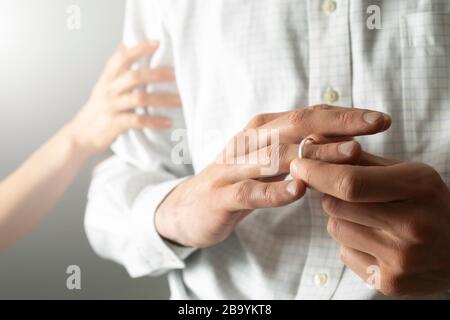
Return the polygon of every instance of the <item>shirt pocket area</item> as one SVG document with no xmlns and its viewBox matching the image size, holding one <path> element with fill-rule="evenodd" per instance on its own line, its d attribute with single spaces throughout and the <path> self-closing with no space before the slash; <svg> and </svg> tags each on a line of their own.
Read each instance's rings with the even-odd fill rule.
<svg viewBox="0 0 450 320">
<path fill-rule="evenodd" d="M 405 147 L 409 160 L 426 162 L 434 167 L 447 178 L 450 176 L 450 55 L 450 13 L 430 12 L 408 14 L 401 19 L 402 74 L 403 112 L 404 119 Z"/>
</svg>

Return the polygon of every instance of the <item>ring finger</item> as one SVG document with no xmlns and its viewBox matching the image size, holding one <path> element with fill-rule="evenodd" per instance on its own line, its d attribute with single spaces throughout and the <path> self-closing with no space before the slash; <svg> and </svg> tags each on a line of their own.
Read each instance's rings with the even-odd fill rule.
<svg viewBox="0 0 450 320">
<path fill-rule="evenodd" d="M 249 154 L 237 157 L 233 157 L 228 153 L 224 153 L 223 158 L 218 159 L 225 164 L 238 166 L 234 171 L 228 177 L 233 183 L 244 179 L 256 179 L 271 176 L 276 176 L 289 173 L 290 169 L 290 163 L 295 159 L 299 157 L 299 145 L 295 144 L 281 144 L 279 145 L 272 145 Z M 348 163 L 358 158 L 361 151 L 361 147 L 358 142 L 354 141 L 345 141 L 347 142 L 322 144 L 307 144 L 304 149 L 303 156 L 310 159 L 333 163 Z"/>
</svg>

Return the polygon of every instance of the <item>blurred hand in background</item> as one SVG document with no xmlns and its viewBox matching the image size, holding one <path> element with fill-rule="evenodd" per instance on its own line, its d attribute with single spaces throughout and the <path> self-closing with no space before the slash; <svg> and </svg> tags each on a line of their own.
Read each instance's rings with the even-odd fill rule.
<svg viewBox="0 0 450 320">
<path fill-rule="evenodd" d="M 157 41 L 151 41 L 129 48 L 121 45 L 109 62 L 95 87 L 89 100 L 76 117 L 39 149 L 16 171 L 0 183 L 0 251 L 4 250 L 29 231 L 55 203 L 67 189 L 79 172 L 86 160 L 106 150 L 117 137 L 129 129 L 165 129 L 171 127 L 171 120 L 167 118 L 135 113 L 137 107 L 181 107 L 181 102 L 178 95 L 170 93 L 148 93 L 142 89 L 151 84 L 176 81 L 172 67 L 153 69 L 146 68 L 136 69 L 131 68 L 136 63 L 152 56 L 158 49 L 159 45 Z"/>
<path fill-rule="evenodd" d="M 67 128 L 71 137 L 83 154 L 91 156 L 99 152 L 105 151 L 120 134 L 131 128 L 140 129 L 146 128 L 157 129 L 163 129 L 170 128 L 172 124 L 170 118 L 140 114 L 133 112 L 137 107 L 147 106 L 170 107 L 180 107 L 181 103 L 178 95 L 170 93 L 148 93 L 143 90 L 135 90 L 147 85 L 164 82 L 175 82 L 173 67 L 164 67 L 155 69 L 143 68 L 136 70 L 130 69 L 134 63 L 153 55 L 158 48 L 158 41 L 141 44 L 129 49 L 122 44 L 110 60 L 94 89 L 88 102 Z"/>
</svg>

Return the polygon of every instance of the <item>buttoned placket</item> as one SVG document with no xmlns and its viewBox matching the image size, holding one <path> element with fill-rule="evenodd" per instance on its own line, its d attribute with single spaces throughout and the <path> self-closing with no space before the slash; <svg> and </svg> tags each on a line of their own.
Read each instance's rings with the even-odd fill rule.
<svg viewBox="0 0 450 320">
<path fill-rule="evenodd" d="M 349 15 L 349 0 L 309 0 L 308 6 L 309 42 L 309 63 L 310 67 L 309 74 L 309 105 L 326 104 L 332 104 L 342 106 L 352 106 L 352 84 L 351 49 Z M 307 195 L 311 218 L 311 237 L 307 259 L 297 292 L 296 299 L 331 299 L 338 286 L 344 267 L 339 257 L 339 245 L 327 234 L 327 225 L 328 219 L 321 206 L 322 195 L 315 191 L 310 190 Z"/>
</svg>

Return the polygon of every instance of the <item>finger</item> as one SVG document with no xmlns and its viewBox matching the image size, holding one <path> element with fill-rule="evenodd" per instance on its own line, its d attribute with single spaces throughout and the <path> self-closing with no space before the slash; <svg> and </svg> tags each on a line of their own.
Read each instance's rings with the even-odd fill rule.
<svg viewBox="0 0 450 320">
<path fill-rule="evenodd" d="M 164 93 L 149 93 L 142 91 L 136 91 L 129 94 L 125 95 L 119 97 L 114 104 L 116 109 L 119 111 L 124 111 L 134 109 L 140 107 L 158 107 L 177 108 L 181 107 L 181 101 L 180 97 L 176 94 Z"/>
<path fill-rule="evenodd" d="M 260 114 L 252 118 L 243 130 L 233 137 L 227 145 L 226 150 L 222 153 L 227 153 L 226 156 L 231 157 L 237 156 L 249 153 L 270 145 L 271 144 L 277 144 L 281 142 L 289 142 L 293 139 L 280 139 L 280 131 L 276 128 L 271 128 L 271 122 L 293 112 L 291 111 L 287 112 L 273 113 Z M 320 143 L 349 141 L 353 139 L 353 137 L 348 137 L 344 136 L 340 137 L 326 137 L 316 134 L 310 134 L 310 136 L 314 136 L 316 141 Z M 251 144 L 246 144 L 243 149 L 236 150 L 235 146 L 241 142 L 241 141 L 251 140 Z M 329 106 L 330 109 L 340 110 L 345 108 L 333 107 Z M 299 141 L 302 139 L 300 138 L 294 139 Z"/>
<path fill-rule="evenodd" d="M 235 136 L 231 140 L 228 144 L 227 152 L 228 152 L 227 156 L 235 157 L 253 152 L 261 148 L 268 146 L 273 143 L 279 142 L 279 134 L 278 130 L 270 130 L 270 128 L 264 128 L 261 130 L 257 130 L 260 128 L 274 120 L 283 116 L 291 112 L 292 111 L 287 112 L 271 113 L 260 114 L 252 118 L 245 128 Z M 246 143 L 243 149 L 236 150 L 236 148 L 228 146 L 234 146 L 243 141 L 250 140 L 252 143 Z M 324 143 L 331 140 L 315 134 L 316 141 Z M 277 135 L 274 140 L 274 134 Z"/>
<path fill-rule="evenodd" d="M 277 113 L 271 113 L 259 114 L 253 117 L 250 121 L 246 126 L 243 131 L 250 129 L 255 129 L 264 125 L 272 121 L 277 118 L 287 114 L 287 112 L 281 112 Z"/>
<path fill-rule="evenodd" d="M 253 117 L 243 130 L 249 129 L 253 129 L 264 126 L 266 124 L 267 124 L 272 121 L 281 117 L 289 114 L 293 112 L 291 111 L 284 111 L 286 112 L 271 113 L 259 114 Z M 347 111 L 350 109 L 348 108 L 336 106 L 325 105 L 321 105 L 319 106 L 307 107 L 307 108 L 328 110 Z M 389 121 L 390 123 L 390 118 Z"/>
<path fill-rule="evenodd" d="M 257 130 L 258 128 L 282 115 L 286 114 L 286 112 L 281 112 L 279 113 L 270 113 L 260 114 L 253 117 L 241 132 L 237 133 L 227 144 L 225 149 L 219 154 L 218 158 L 225 157 L 234 157 L 258 150 L 260 148 L 270 145 L 270 139 L 273 134 L 278 135 L 278 132 L 266 133 L 265 131 L 263 134 Z M 240 145 L 243 140 L 244 142 L 244 148 L 240 149 L 236 147 Z M 261 136 L 266 140 L 260 139 Z M 249 139 L 250 143 L 245 142 Z"/>
<path fill-rule="evenodd" d="M 390 117 L 382 113 L 375 112 L 368 110 L 343 108 L 328 106 L 317 106 L 300 109 L 295 111 L 274 114 L 262 115 L 255 118 L 250 122 L 246 129 L 234 137 L 228 145 L 227 156 L 230 156 L 230 149 L 234 155 L 238 155 L 252 152 L 271 144 L 286 143 L 299 143 L 304 138 L 313 134 L 317 136 L 324 136 L 329 140 L 336 141 L 351 140 L 354 136 L 378 133 L 389 128 L 391 123 Z M 234 146 L 245 140 L 250 140 L 253 144 L 246 145 L 242 150 L 235 152 Z"/>
<path fill-rule="evenodd" d="M 361 146 L 358 142 L 354 141 L 348 141 L 341 143 L 317 144 L 306 144 L 303 151 L 303 158 L 331 163 L 341 164 L 346 163 L 352 163 L 358 159 L 360 155 L 361 151 Z M 299 157 L 298 156 L 291 160 Z"/>
<path fill-rule="evenodd" d="M 313 133 L 328 137 L 357 136 L 375 134 L 386 130 L 390 127 L 391 121 L 389 116 L 380 112 L 376 112 L 362 109 L 350 109 L 325 106 L 316 106 L 296 110 L 274 120 L 261 127 L 261 129 L 266 127 L 275 130 L 279 130 L 282 143 L 298 143 L 303 138 Z"/>
<path fill-rule="evenodd" d="M 168 118 L 159 116 L 153 116 L 143 115 L 132 113 L 124 113 L 117 116 L 118 127 L 122 133 L 123 132 L 129 129 L 146 129 L 144 128 L 153 129 L 167 129 L 173 126 L 172 120 Z"/>
<path fill-rule="evenodd" d="M 377 261 L 374 257 L 370 255 L 353 249 L 342 245 L 340 247 L 340 256 L 343 263 L 350 269 L 360 277 L 363 281 L 372 286 L 379 286 L 380 279 L 381 275 L 374 274 L 374 272 L 379 272 L 379 265 Z M 378 275 L 378 279 L 376 278 Z"/>
<path fill-rule="evenodd" d="M 377 156 L 374 155 L 363 151 L 360 158 L 357 162 L 358 165 L 365 166 L 389 166 L 400 163 L 400 161 L 385 158 Z"/>
<path fill-rule="evenodd" d="M 246 155 L 272 145 L 280 145 L 279 131 L 275 130 L 268 132 L 268 129 L 248 129 L 237 134 L 227 145 L 224 151 L 218 156 L 224 158 L 231 159 Z M 334 137 L 330 138 L 315 134 L 312 134 L 308 136 L 316 145 L 323 145 L 331 143 L 338 143 L 350 141 L 353 141 L 353 137 Z M 350 149 L 342 149 L 339 145 L 339 153 L 343 153 L 344 159 L 348 153 L 354 154 L 359 154 L 361 147 L 360 149 L 359 143 L 354 150 L 351 144 L 346 146 Z M 320 152 L 319 148 L 312 147 L 309 151 L 310 155 L 305 158 L 319 159 L 321 158 L 315 155 L 315 151 Z M 341 163 L 341 161 L 347 162 L 347 159 L 342 160 L 338 159 L 335 161 L 329 161 L 334 162 Z M 330 159 L 326 158 L 322 161 L 327 161 Z M 259 120 L 254 120 L 255 124 Z M 270 113 L 268 117 L 273 116 Z"/>
<path fill-rule="evenodd" d="M 283 145 L 271 145 L 255 152 L 245 155 L 237 157 L 233 156 L 223 159 L 225 164 L 234 165 L 236 169 L 226 176 L 229 183 L 233 183 L 248 179 L 257 179 L 274 177 L 275 178 L 289 173 L 289 163 L 298 156 L 298 145 Z"/>
<path fill-rule="evenodd" d="M 378 203 L 363 203 L 365 204 L 347 202 L 328 195 L 324 195 L 322 201 L 322 207 L 327 214 L 334 218 L 344 220 L 369 227 L 390 231 L 392 228 L 392 224 L 395 224 L 397 215 L 401 209 L 397 202 L 380 204 Z M 397 213 L 394 215 L 391 213 L 393 212 Z"/>
<path fill-rule="evenodd" d="M 306 188 L 303 183 L 294 181 L 285 181 L 269 183 L 266 183 L 254 180 L 245 180 L 227 187 L 223 189 L 223 196 L 227 203 L 226 207 L 230 211 L 250 210 L 262 208 L 271 208 L 285 206 L 299 199 L 304 195 Z"/>
<path fill-rule="evenodd" d="M 106 76 L 114 77 L 128 70 L 135 63 L 142 59 L 150 57 L 156 52 L 159 47 L 159 41 L 150 41 L 148 42 L 144 42 L 130 48 L 123 45 L 122 44 L 119 48 L 111 58 L 107 66 L 105 73 Z"/>
<path fill-rule="evenodd" d="M 175 81 L 175 77 L 174 73 L 173 68 L 169 67 L 161 67 L 163 68 L 151 69 L 140 69 L 132 71 L 127 72 L 114 81 L 111 86 L 111 90 L 113 93 L 118 95 L 149 84 L 165 82 L 171 82 Z"/>
<path fill-rule="evenodd" d="M 371 255 L 375 257 L 382 257 L 383 255 L 392 244 L 379 230 L 350 222 L 345 220 L 337 219 L 331 216 L 328 221 L 327 230 L 331 237 L 338 242 L 343 245 L 354 249 Z"/>
<path fill-rule="evenodd" d="M 279 145 L 271 145 L 255 152 L 237 157 L 231 156 L 227 153 L 228 157 L 220 159 L 221 163 L 231 165 L 235 165 L 238 167 L 226 178 L 232 183 L 248 179 L 257 179 L 271 177 L 276 177 L 284 174 L 288 174 L 290 170 L 290 163 L 299 156 L 299 146 L 294 144 L 291 145 L 285 144 Z M 343 143 L 333 143 L 322 145 L 307 145 L 304 152 L 306 156 L 315 159 L 329 162 L 342 163 L 347 163 L 358 157 L 361 149 L 359 144 L 354 141 Z"/>
<path fill-rule="evenodd" d="M 331 195 L 342 200 L 350 202 L 387 202 L 408 199 L 416 193 L 415 186 L 411 185 L 411 173 L 406 166 L 402 164 L 385 167 L 368 167 L 332 164 L 319 161 L 315 161 L 307 159 L 295 159 L 291 164 L 291 175 L 296 179 L 304 181 L 308 186 L 322 193 Z"/>
</svg>

